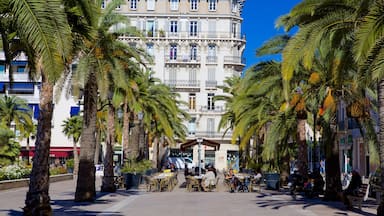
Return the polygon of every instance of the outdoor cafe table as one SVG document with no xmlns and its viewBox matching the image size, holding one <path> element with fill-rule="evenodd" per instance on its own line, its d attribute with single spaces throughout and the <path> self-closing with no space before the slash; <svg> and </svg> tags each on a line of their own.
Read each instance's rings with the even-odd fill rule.
<svg viewBox="0 0 384 216">
<path fill-rule="evenodd" d="M 176 174 L 171 172 L 169 173 L 157 173 L 152 176 L 153 179 L 156 180 L 157 186 L 157 191 L 161 192 L 162 187 L 161 187 L 163 182 L 164 185 L 165 183 L 170 184 L 171 184 L 169 180 Z M 170 185 L 166 185 L 167 187 Z"/>
<path fill-rule="evenodd" d="M 250 175 L 246 173 L 237 173 L 233 175 L 238 179 L 240 183 L 239 188 L 239 190 L 244 191 L 249 191 L 248 187 L 248 183 L 246 182 L 250 182 L 251 175 Z"/>
</svg>

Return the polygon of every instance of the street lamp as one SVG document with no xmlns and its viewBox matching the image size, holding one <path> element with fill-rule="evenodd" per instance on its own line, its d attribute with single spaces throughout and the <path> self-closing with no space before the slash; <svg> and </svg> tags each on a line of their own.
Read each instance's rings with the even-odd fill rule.
<svg viewBox="0 0 384 216">
<path fill-rule="evenodd" d="M 203 141 L 203 138 L 197 138 L 196 140 L 198 144 L 198 162 L 199 172 L 199 176 L 201 176 L 201 145 Z"/>
</svg>

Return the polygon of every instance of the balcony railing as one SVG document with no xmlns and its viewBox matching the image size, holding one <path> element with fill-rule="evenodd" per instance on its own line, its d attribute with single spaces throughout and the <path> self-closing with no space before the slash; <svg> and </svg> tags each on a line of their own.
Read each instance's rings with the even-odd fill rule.
<svg viewBox="0 0 384 216">
<path fill-rule="evenodd" d="M 150 32 L 145 32 L 144 30 L 143 35 L 144 35 L 149 38 L 158 38 L 158 39 L 162 38 L 183 39 L 191 39 L 195 38 L 206 39 L 229 39 L 244 40 L 245 42 L 245 35 L 238 33 L 235 34 L 230 32 L 191 32 L 187 31 L 173 32 L 158 31 Z M 127 35 L 125 36 L 119 37 L 124 40 L 124 39 L 129 38 L 138 38 L 137 36 L 133 35 Z"/>
<path fill-rule="evenodd" d="M 231 139 L 232 135 L 232 132 L 227 132 L 223 138 L 224 132 L 210 131 L 191 131 L 187 134 L 191 137 L 203 137 L 207 138 L 224 139 Z"/>
<path fill-rule="evenodd" d="M 208 80 L 204 82 L 206 83 L 205 84 L 206 88 L 216 88 L 218 83 L 216 80 Z"/>
<path fill-rule="evenodd" d="M 246 63 L 246 61 L 244 57 L 234 56 L 224 56 L 224 64 L 238 64 L 245 65 Z"/>
<path fill-rule="evenodd" d="M 223 112 L 225 111 L 224 106 L 201 106 L 200 111 L 203 112 Z"/>
<path fill-rule="evenodd" d="M 165 58 L 165 62 L 168 63 L 177 63 L 184 64 L 182 63 L 193 64 L 200 64 L 200 56 L 182 55 L 173 56 L 171 55 L 166 55 Z"/>
<path fill-rule="evenodd" d="M 164 84 L 165 84 L 171 87 L 195 87 L 199 88 L 200 86 L 200 81 L 198 80 L 164 80 Z"/>
<path fill-rule="evenodd" d="M 218 60 L 217 56 L 207 56 L 206 59 L 206 63 L 209 64 L 216 64 Z"/>
</svg>

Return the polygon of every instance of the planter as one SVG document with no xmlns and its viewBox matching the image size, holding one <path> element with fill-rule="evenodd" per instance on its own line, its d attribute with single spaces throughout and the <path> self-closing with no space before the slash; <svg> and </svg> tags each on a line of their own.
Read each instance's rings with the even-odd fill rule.
<svg viewBox="0 0 384 216">
<path fill-rule="evenodd" d="M 129 189 L 137 189 L 141 183 L 142 178 L 142 174 L 140 173 L 124 173 L 124 179 L 127 191 Z"/>
<path fill-rule="evenodd" d="M 264 176 L 265 181 L 267 189 L 271 189 L 278 190 L 280 187 L 280 174 L 276 173 L 265 173 Z"/>
</svg>

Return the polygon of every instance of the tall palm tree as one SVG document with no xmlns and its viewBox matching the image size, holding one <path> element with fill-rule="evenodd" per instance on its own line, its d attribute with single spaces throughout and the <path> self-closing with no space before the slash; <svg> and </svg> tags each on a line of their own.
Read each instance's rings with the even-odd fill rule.
<svg viewBox="0 0 384 216">
<path fill-rule="evenodd" d="M 133 31 L 126 17 L 115 12 L 116 7 L 124 3 L 122 0 L 116 0 L 108 3 L 107 7 L 102 11 L 94 13 L 100 15 L 97 25 L 93 26 L 97 34 L 93 40 L 85 41 L 85 46 L 81 53 L 79 63 L 76 74 L 76 80 L 81 81 L 80 83 L 84 83 L 84 113 L 83 130 L 81 140 L 81 146 L 79 170 L 79 176 L 77 180 L 77 184 L 75 196 L 75 201 L 93 201 L 95 197 L 95 174 L 94 159 L 96 140 L 95 136 L 96 132 L 96 124 L 97 102 L 98 92 L 101 99 L 106 99 L 110 91 L 110 82 L 113 71 L 122 68 L 120 58 L 121 55 L 125 59 L 130 57 L 135 58 L 137 62 L 141 62 L 141 57 L 134 48 L 127 45 L 122 42 L 118 41 L 118 37 L 124 34 L 131 34 Z M 105 178 L 109 185 L 113 185 L 113 178 Z M 101 0 L 96 7 L 101 11 Z M 126 26 L 119 29 L 118 26 Z M 112 165 L 105 168 L 110 169 Z"/>
<path fill-rule="evenodd" d="M 336 104 L 343 99 L 347 84 L 344 80 L 350 80 L 356 70 L 356 65 L 353 60 L 352 55 L 353 36 L 357 21 L 366 10 L 366 1 L 331 1 L 327 0 L 319 1 L 304 0 L 292 9 L 290 13 L 280 19 L 278 24 L 282 25 L 288 30 L 295 26 L 299 27 L 298 31 L 288 43 L 283 52 L 282 76 L 284 77 L 286 101 L 289 88 L 289 80 L 296 76 L 295 71 L 299 65 L 303 65 L 305 69 L 312 70 L 314 60 L 318 55 L 319 51 L 323 51 L 323 55 L 330 59 L 326 62 L 328 71 L 325 71 L 329 76 L 324 84 L 328 86 L 328 100 Z M 334 165 L 326 167 L 327 178 L 326 182 L 327 186 L 325 197 L 327 199 L 337 199 L 337 192 L 341 190 L 340 175 L 338 153 L 338 144 L 335 139 L 336 137 L 336 124 L 335 112 L 331 111 L 327 119 L 324 132 L 328 132 L 332 134 L 324 135 L 327 139 L 326 146 L 329 149 L 326 161 Z"/>
<path fill-rule="evenodd" d="M 29 51 L 29 61 L 40 64 L 31 64 L 31 68 L 35 68 L 41 73 L 42 83 L 40 102 L 40 108 L 41 112 L 39 117 L 38 124 L 36 144 L 36 149 L 30 181 L 29 188 L 26 199 L 24 211 L 26 215 L 37 214 L 50 214 L 51 211 L 49 193 L 49 168 L 48 164 L 50 140 L 51 122 L 53 110 L 52 103 L 53 84 L 64 70 L 64 59 L 68 54 L 71 47 L 70 43 L 71 39 L 69 26 L 67 22 L 66 15 L 61 5 L 63 1 L 29 1 L 7 0 L 2 1 L 1 7 L 5 6 L 10 8 L 8 16 L 13 20 L 17 35 Z"/>
<path fill-rule="evenodd" d="M 64 120 L 62 127 L 63 127 L 63 132 L 68 138 L 72 138 L 73 144 L 74 167 L 74 175 L 78 175 L 78 167 L 79 161 L 77 144 L 81 136 L 82 126 L 82 117 L 77 115 Z"/>
<path fill-rule="evenodd" d="M 356 58 L 360 66 L 361 77 L 371 77 L 368 81 L 377 83 L 378 89 L 379 123 L 379 152 L 381 176 L 381 189 L 384 188 L 384 167 L 384 108 L 383 104 L 384 98 L 384 78 L 383 73 L 384 69 L 383 58 L 384 51 L 383 48 L 384 34 L 383 30 L 384 24 L 383 14 L 384 10 L 384 1 L 374 1 L 370 5 L 368 14 L 363 18 L 361 24 L 358 29 L 356 35 L 356 44 L 355 48 Z M 377 215 L 384 215 L 384 196 L 382 193 L 381 201 L 377 211 Z"/>
</svg>

